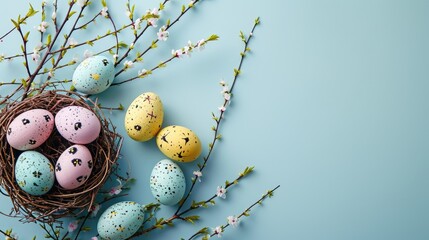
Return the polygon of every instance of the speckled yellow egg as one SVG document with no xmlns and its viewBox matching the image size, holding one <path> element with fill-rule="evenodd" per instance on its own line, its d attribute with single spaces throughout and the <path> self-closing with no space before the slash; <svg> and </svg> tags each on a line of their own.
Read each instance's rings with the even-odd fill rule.
<svg viewBox="0 0 429 240">
<path fill-rule="evenodd" d="M 162 153 L 166 155 L 169 158 L 181 162 L 189 162 L 193 161 L 198 158 L 202 150 L 201 143 L 197 135 L 191 130 L 187 128 L 180 126 L 173 125 L 166 127 L 159 132 L 156 139 L 157 145 Z"/>
<path fill-rule="evenodd" d="M 125 128 L 127 133 L 133 140 L 140 141 L 147 141 L 155 137 L 161 128 L 163 120 L 163 106 L 159 96 L 152 92 L 148 92 L 140 95 L 132 102 L 128 108 L 127 112 L 125 116 Z"/>
</svg>

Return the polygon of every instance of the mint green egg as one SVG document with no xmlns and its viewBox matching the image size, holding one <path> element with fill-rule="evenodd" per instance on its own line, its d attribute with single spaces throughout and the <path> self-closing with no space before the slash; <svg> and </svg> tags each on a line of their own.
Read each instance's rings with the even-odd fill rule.
<svg viewBox="0 0 429 240">
<path fill-rule="evenodd" d="M 53 166 L 49 160 L 42 154 L 36 151 L 24 151 L 18 158 L 16 162 L 15 169 L 15 178 L 17 183 L 21 189 L 31 195 L 38 196 L 45 194 L 51 189 L 54 184 L 55 179 L 54 176 L 54 170 Z"/>
<path fill-rule="evenodd" d="M 111 206 L 103 212 L 99 219 L 97 226 L 97 230 L 101 239 L 106 240 L 124 240 L 130 237 L 136 233 L 142 225 L 144 220 L 144 206 L 132 201 L 123 201 L 115 204 Z"/>
<path fill-rule="evenodd" d="M 114 79 L 114 65 L 112 61 L 108 58 L 104 56 L 94 56 L 86 59 L 80 63 L 74 72 L 73 77 L 73 85 L 77 91 L 87 94 L 95 94 L 100 93 L 106 90 L 112 83 Z"/>
</svg>

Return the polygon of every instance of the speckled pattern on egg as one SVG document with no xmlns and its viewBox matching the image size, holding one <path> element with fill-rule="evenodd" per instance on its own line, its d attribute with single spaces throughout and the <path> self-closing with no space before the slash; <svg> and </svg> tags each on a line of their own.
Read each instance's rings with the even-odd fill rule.
<svg viewBox="0 0 429 240">
<path fill-rule="evenodd" d="M 97 226 L 97 230 L 101 238 L 105 240 L 123 240 L 128 238 L 138 231 L 138 229 L 142 226 L 144 219 L 144 206 L 134 202 L 130 201 L 123 201 L 115 204 L 111 206 L 103 212 L 99 219 Z"/>
<path fill-rule="evenodd" d="M 95 140 L 99 136 L 101 129 L 101 125 L 100 121 L 96 115 L 90 110 L 82 107 L 76 106 L 70 106 L 62 109 L 56 114 L 55 119 L 55 124 L 58 131 L 64 138 L 73 143 L 80 144 L 87 144 Z"/>
<path fill-rule="evenodd" d="M 180 126 L 176 126 L 175 125 L 166 127 L 159 132 L 157 136 L 156 141 L 157 145 L 161 152 L 165 154 L 169 158 L 181 162 L 189 162 L 193 161 L 198 158 L 201 153 L 202 149 L 201 143 L 197 135 L 191 130 L 187 128 Z"/>
<path fill-rule="evenodd" d="M 95 57 L 90 57 L 81 62 L 74 72 L 73 77 L 73 84 L 76 89 L 80 92 L 88 94 L 95 94 L 100 93 L 106 90 L 112 83 L 114 79 L 114 65 L 112 61 L 108 58 L 103 56 L 93 56 Z"/>
<path fill-rule="evenodd" d="M 80 145 L 73 145 L 67 149 L 61 154 L 56 163 L 55 170 L 55 174 L 57 181 L 62 188 L 66 189 L 74 189 L 84 184 L 89 178 L 93 168 L 94 163 L 90 152 L 86 146 Z"/>
<path fill-rule="evenodd" d="M 128 108 L 127 112 L 125 116 L 125 128 L 129 136 L 133 139 L 137 141 L 147 141 L 153 138 L 158 133 L 161 128 L 163 120 L 163 106 L 159 96 L 152 92 L 148 92 L 140 95 L 132 102 Z"/>
<path fill-rule="evenodd" d="M 52 187 L 54 183 L 54 170 L 53 166 L 50 162 L 45 156 L 40 153 L 36 151 L 24 151 L 18 158 L 15 167 L 15 175 L 16 181 L 21 189 L 28 193 L 32 195 L 39 196 L 44 194 L 48 192 Z"/>
<path fill-rule="evenodd" d="M 33 109 L 22 113 L 15 118 L 8 127 L 7 133 L 6 137 L 9 144 L 14 148 L 22 151 L 27 150 L 34 149 L 38 147 L 44 143 L 49 137 L 53 130 L 54 126 L 54 118 L 52 114 L 48 111 L 43 109 Z"/>
<path fill-rule="evenodd" d="M 150 179 L 150 186 L 152 194 L 161 204 L 168 205 L 174 205 L 178 203 L 183 197 L 185 193 L 186 187 L 186 181 L 183 172 L 177 164 L 170 160 L 166 159 L 162 160 L 156 164 L 152 171 Z"/>
</svg>

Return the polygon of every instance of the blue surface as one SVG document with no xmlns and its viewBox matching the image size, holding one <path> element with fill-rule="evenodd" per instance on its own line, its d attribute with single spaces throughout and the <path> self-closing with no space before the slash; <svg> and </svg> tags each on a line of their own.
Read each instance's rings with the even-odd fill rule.
<svg viewBox="0 0 429 240">
<path fill-rule="evenodd" d="M 248 165 L 256 165 L 256 173 L 228 192 L 227 198 L 214 207 L 198 212 L 204 218 L 195 225 L 182 223 L 165 231 L 155 231 L 143 239 L 176 239 L 189 236 L 203 226 L 214 227 L 225 222 L 228 215 L 239 213 L 269 188 L 282 184 L 276 195 L 254 211 L 251 217 L 244 219 L 238 229 L 229 229 L 223 236 L 228 239 L 429 239 L 429 179 L 427 174 L 429 169 L 429 110 L 428 105 L 429 71 L 427 65 L 429 61 L 429 1 L 418 0 L 304 1 L 288 1 L 204 0 L 193 12 L 183 18 L 170 32 L 170 39 L 146 57 L 144 65 L 134 69 L 147 68 L 170 56 L 171 49 L 182 47 L 189 40 L 195 41 L 214 33 L 219 34 L 222 40 L 208 45 L 203 52 L 193 54 L 192 58 L 173 62 L 169 66 L 146 79 L 110 89 L 99 96 L 101 102 L 107 106 L 128 105 L 140 92 L 151 91 L 158 93 L 165 105 L 165 126 L 172 124 L 185 125 L 194 130 L 206 146 L 211 139 L 211 114 L 222 102 L 218 82 L 222 78 L 230 82 L 233 67 L 237 65 L 242 45 L 238 37 L 238 30 L 248 32 L 255 17 L 260 15 L 262 24 L 256 31 L 251 47 L 253 51 L 247 59 L 231 105 L 221 129 L 224 138 L 217 148 L 194 197 L 204 199 L 214 193 L 218 185 L 231 178 Z M 154 141 L 139 144 L 126 137 L 121 166 L 132 168 L 131 175 L 139 180 L 126 199 L 144 203 L 153 202 L 149 187 L 149 178 L 153 165 L 164 157 L 157 149 Z M 41 231 L 36 225 L 22 225 L 17 220 L 0 217 L 0 229 L 13 227 L 24 240 Z M 0 7 L 2 23 L 8 23 L 8 19 L 26 11 L 27 1 L 17 1 Z M 13 79 L 22 67 L 18 62 L 0 64 L 2 80 Z M 108 1 L 118 19 L 124 17 L 123 1 Z M 123 122 L 124 112 L 114 112 L 110 117 L 124 136 Z M 19 38 L 15 34 L 0 45 L 0 53 L 14 51 L 3 46 L 10 46 Z M 165 15 L 177 13 L 183 1 L 173 1 L 166 9 Z M 156 6 L 157 0 L 138 4 L 140 12 Z M 181 164 L 188 178 L 196 168 L 194 164 Z M 9 200 L 2 196 L 0 209 L 6 210 L 10 207 Z M 166 207 L 158 216 L 170 216 L 174 208 Z M 5 32 L 11 25 L 1 24 L 0 33 Z M 72 72 L 64 71 L 62 77 L 70 77 Z M 39 23 L 35 20 L 29 22 L 30 28 Z M 87 239 L 95 234 L 87 234 L 83 239 Z M 40 1 L 28 1 L 36 5 Z"/>
</svg>

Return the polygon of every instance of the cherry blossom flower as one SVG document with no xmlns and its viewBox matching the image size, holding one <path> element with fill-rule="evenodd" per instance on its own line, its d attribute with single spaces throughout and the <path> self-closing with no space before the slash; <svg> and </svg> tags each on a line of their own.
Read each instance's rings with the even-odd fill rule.
<svg viewBox="0 0 429 240">
<path fill-rule="evenodd" d="M 93 56 L 94 55 L 93 52 L 89 51 L 90 50 L 85 50 L 84 53 L 84 57 L 85 59 Z"/>
<path fill-rule="evenodd" d="M 140 18 L 137 18 L 133 24 L 133 28 L 134 30 L 138 30 L 140 28 L 141 20 Z"/>
<path fill-rule="evenodd" d="M 108 16 L 108 7 L 106 6 L 107 7 L 103 7 L 100 13 L 102 16 L 107 18 Z"/>
<path fill-rule="evenodd" d="M 197 50 L 201 51 L 204 50 L 205 45 L 204 47 L 205 39 L 201 39 L 201 40 L 197 42 L 197 47 L 196 45 Z"/>
<path fill-rule="evenodd" d="M 124 62 L 124 66 L 126 69 L 131 68 L 135 67 L 134 66 L 134 62 L 130 60 L 128 60 Z"/>
<path fill-rule="evenodd" d="M 174 48 L 171 52 L 174 57 L 180 58 L 181 57 L 183 53 L 182 50 L 178 49 L 180 50 L 174 50 Z"/>
<path fill-rule="evenodd" d="M 34 51 L 31 55 L 32 60 L 37 63 L 38 62 L 40 58 L 40 54 L 38 52 Z"/>
<path fill-rule="evenodd" d="M 112 196 L 120 194 L 122 191 L 122 186 L 123 186 L 121 181 L 119 180 L 121 179 L 117 179 L 117 180 L 119 183 L 119 185 L 115 187 L 111 188 L 108 194 L 110 196 Z"/>
<path fill-rule="evenodd" d="M 224 199 L 226 198 L 226 192 L 227 192 L 225 188 L 219 186 L 218 185 L 216 194 L 219 198 L 220 197 Z"/>
<path fill-rule="evenodd" d="M 125 13 L 128 18 L 131 18 L 131 13 L 128 9 Z"/>
<path fill-rule="evenodd" d="M 202 172 L 200 171 L 195 171 L 194 170 L 193 175 L 198 178 L 199 182 L 201 182 Z"/>
<path fill-rule="evenodd" d="M 143 70 L 138 71 L 138 76 L 142 76 L 146 74 L 147 72 L 147 70 L 145 69 L 141 69 Z"/>
<path fill-rule="evenodd" d="M 90 239 L 92 240 L 98 240 L 98 237 L 95 236 Z"/>
<path fill-rule="evenodd" d="M 231 97 L 231 94 L 229 92 L 225 92 L 224 94 L 224 98 L 226 101 L 230 101 Z"/>
<path fill-rule="evenodd" d="M 237 217 L 233 216 L 228 216 L 227 219 L 229 224 L 233 227 L 237 227 L 239 225 L 239 221 Z"/>
<path fill-rule="evenodd" d="M 73 221 L 75 222 L 70 222 L 68 226 L 68 232 L 70 233 L 74 231 L 78 228 L 78 221 Z"/>
<path fill-rule="evenodd" d="M 147 19 L 148 25 L 152 26 L 153 27 L 157 27 L 157 23 L 158 19 L 157 17 L 152 17 L 154 18 L 149 18 Z M 155 16 L 159 16 L 158 8 L 154 8 L 152 11 L 148 10 L 147 10 L 146 14 L 155 15 Z"/>
<path fill-rule="evenodd" d="M 115 54 L 112 56 L 116 62 L 117 59 L 118 57 L 118 54 Z"/>
<path fill-rule="evenodd" d="M 223 87 L 227 86 L 226 82 L 222 79 L 219 83 L 222 87 Z"/>
<path fill-rule="evenodd" d="M 217 227 L 213 229 L 213 233 L 219 237 L 217 238 L 221 238 L 222 236 L 222 234 L 223 230 L 221 226 L 217 226 Z"/>
<path fill-rule="evenodd" d="M 81 8 L 85 6 L 87 2 L 87 0 L 78 0 L 77 2 L 78 4 Z"/>
<path fill-rule="evenodd" d="M 49 71 L 48 76 L 49 77 L 51 78 L 54 77 L 54 72 L 53 71 Z"/>
<path fill-rule="evenodd" d="M 51 16 L 52 19 L 55 20 L 57 15 L 55 11 L 54 11 Z"/>
<path fill-rule="evenodd" d="M 166 41 L 168 39 L 169 33 L 170 32 L 166 31 L 166 26 L 162 26 L 159 30 L 157 34 L 158 38 L 158 40 L 162 41 Z"/>
<path fill-rule="evenodd" d="M 226 109 L 225 106 L 221 106 L 218 108 L 220 110 L 218 111 L 225 112 Z"/>
<path fill-rule="evenodd" d="M 43 21 L 42 21 L 40 25 L 37 26 L 37 29 L 38 31 L 43 33 L 47 31 L 46 30 L 49 26 L 49 24 L 47 22 Z"/>
<path fill-rule="evenodd" d="M 192 50 L 189 46 L 185 46 L 183 52 L 183 54 L 189 57 L 191 56 L 191 52 Z"/>
<path fill-rule="evenodd" d="M 96 203 L 95 204 L 91 206 L 90 213 L 90 217 L 96 217 L 101 207 L 101 205 Z"/>
</svg>

